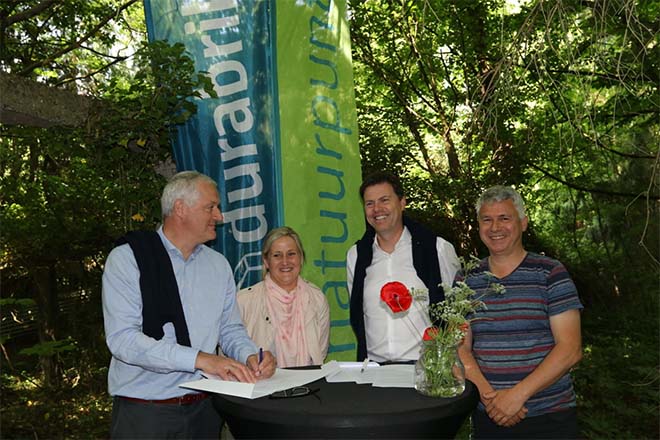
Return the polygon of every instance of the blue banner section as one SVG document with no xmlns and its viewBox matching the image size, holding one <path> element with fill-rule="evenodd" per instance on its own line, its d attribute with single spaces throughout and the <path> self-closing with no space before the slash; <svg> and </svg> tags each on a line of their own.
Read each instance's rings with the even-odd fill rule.
<svg viewBox="0 0 660 440">
<path fill-rule="evenodd" d="M 184 125 L 178 127 L 172 144 L 178 170 L 197 170 L 215 179 L 218 183 L 225 223 L 219 228 L 214 247 L 225 255 L 234 269 L 235 278 L 239 288 L 253 284 L 260 279 L 262 261 L 260 255 L 261 241 L 269 229 L 282 223 L 283 213 L 277 209 L 281 204 L 280 150 L 277 139 L 277 113 L 273 110 L 277 100 L 273 95 L 275 76 L 271 44 L 271 17 L 268 0 L 144 0 L 148 32 L 151 40 L 165 40 L 171 43 L 180 42 L 184 44 L 198 71 L 207 72 L 214 83 L 217 98 L 205 97 L 197 100 L 198 113 Z"/>
</svg>

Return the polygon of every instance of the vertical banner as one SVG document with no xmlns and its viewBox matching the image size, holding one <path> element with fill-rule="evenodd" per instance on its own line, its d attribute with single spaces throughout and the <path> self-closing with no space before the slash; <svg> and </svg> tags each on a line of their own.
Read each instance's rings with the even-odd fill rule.
<svg viewBox="0 0 660 440">
<path fill-rule="evenodd" d="M 282 179 L 285 223 L 300 233 L 307 253 L 307 260 L 304 275 L 322 289 L 331 306 L 331 340 L 329 352 L 334 359 L 355 360 L 354 338 L 349 319 L 349 294 L 346 284 L 346 251 L 364 232 L 364 217 L 358 193 L 361 176 L 349 30 L 345 1 L 275 1 L 277 22 L 276 30 L 277 76 L 282 163 Z"/>
<path fill-rule="evenodd" d="M 204 1 L 188 0 L 144 0 L 145 14 L 150 39 L 184 44 L 198 71 L 207 72 L 213 83 L 218 98 L 205 97 L 197 100 L 197 114 L 178 128 L 172 141 L 177 170 L 196 170 L 208 175 L 218 182 L 225 224 L 219 228 L 214 247 L 225 255 L 234 269 L 234 275 L 238 286 L 248 286 L 258 281 L 261 275 L 261 241 L 269 229 L 282 222 L 279 150 L 274 135 L 275 121 L 273 87 L 275 76 L 271 57 L 270 34 L 271 16 L 268 2 L 225 0 Z"/>
<path fill-rule="evenodd" d="M 218 182 L 225 224 L 219 228 L 214 247 L 225 255 L 234 269 L 234 275 L 239 289 L 253 284 L 261 279 L 261 243 L 268 230 L 281 225 L 292 226 L 300 235 L 307 255 L 302 275 L 322 289 L 331 306 L 331 330 L 330 359 L 354 360 L 355 343 L 349 321 L 349 293 L 346 286 L 345 256 L 347 250 L 364 231 L 362 210 L 357 193 L 361 178 L 349 34 L 345 0 L 143 0 L 150 39 L 184 44 L 198 71 L 208 72 L 218 97 L 205 96 L 196 100 L 198 113 L 178 129 L 172 140 L 178 170 L 193 169 L 209 175 Z"/>
</svg>

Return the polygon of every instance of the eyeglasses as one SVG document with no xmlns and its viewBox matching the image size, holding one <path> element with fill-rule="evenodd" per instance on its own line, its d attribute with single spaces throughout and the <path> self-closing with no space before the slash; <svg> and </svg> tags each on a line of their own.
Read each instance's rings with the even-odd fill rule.
<svg viewBox="0 0 660 440">
<path fill-rule="evenodd" d="M 321 389 L 311 389 L 305 386 L 300 387 L 295 387 L 288 389 L 280 391 L 275 392 L 269 395 L 269 398 L 274 399 L 290 398 L 301 397 L 316 393 Z"/>
</svg>

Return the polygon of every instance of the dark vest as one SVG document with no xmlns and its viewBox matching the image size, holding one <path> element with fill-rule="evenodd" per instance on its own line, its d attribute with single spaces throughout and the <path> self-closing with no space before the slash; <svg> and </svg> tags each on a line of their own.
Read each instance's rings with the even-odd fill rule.
<svg viewBox="0 0 660 440">
<path fill-rule="evenodd" d="M 188 329 L 185 318 L 176 280 L 170 258 L 157 231 L 131 231 L 116 241 L 116 246 L 128 243 L 132 250 L 140 272 L 139 282 L 142 300 L 142 333 L 159 340 L 165 335 L 162 328 L 165 323 L 171 322 L 174 326 L 178 344 L 187 346 L 191 346 Z"/>
<path fill-rule="evenodd" d="M 418 277 L 423 281 L 429 291 L 429 300 L 431 304 L 444 300 L 444 291 L 441 285 L 442 281 L 436 246 L 437 235 L 420 224 L 404 216 L 402 220 L 412 236 L 412 244 L 413 264 Z M 361 239 L 356 242 L 357 250 L 357 259 L 354 271 L 354 277 L 351 294 L 350 305 L 350 321 L 357 339 L 357 360 L 361 361 L 367 357 L 367 351 L 363 307 L 363 291 L 367 268 L 371 265 L 373 254 L 372 248 L 375 235 L 375 231 L 369 224 L 365 233 Z"/>
</svg>

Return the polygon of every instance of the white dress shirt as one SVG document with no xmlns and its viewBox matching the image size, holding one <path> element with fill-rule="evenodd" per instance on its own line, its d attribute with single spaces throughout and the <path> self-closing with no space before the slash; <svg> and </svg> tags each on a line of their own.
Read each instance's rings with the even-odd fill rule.
<svg viewBox="0 0 660 440">
<path fill-rule="evenodd" d="M 410 289 L 427 288 L 417 274 L 413 265 L 412 236 L 405 226 L 403 232 L 391 255 L 379 247 L 376 236 L 373 245 L 373 256 L 371 264 L 367 269 L 364 282 L 363 305 L 367 351 L 369 359 L 378 362 L 415 360 L 419 357 L 423 332 L 430 324 L 428 313 L 428 297 L 423 301 L 414 301 L 408 311 L 394 315 L 386 304 L 380 300 L 380 290 L 384 284 L 394 281 L 400 282 Z M 451 285 L 460 266 L 454 247 L 444 239 L 437 237 L 436 246 L 441 274 L 443 283 Z M 348 292 L 352 292 L 355 266 L 357 259 L 357 246 L 353 245 L 349 250 L 347 256 L 347 276 Z"/>
</svg>

